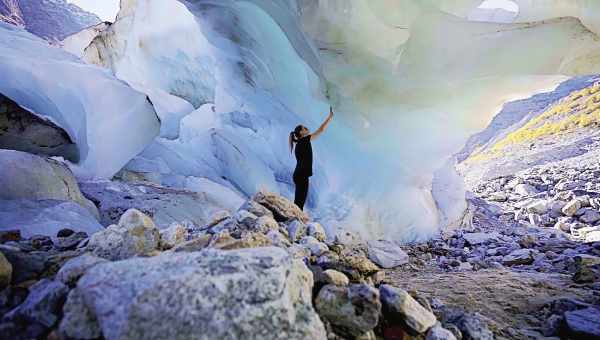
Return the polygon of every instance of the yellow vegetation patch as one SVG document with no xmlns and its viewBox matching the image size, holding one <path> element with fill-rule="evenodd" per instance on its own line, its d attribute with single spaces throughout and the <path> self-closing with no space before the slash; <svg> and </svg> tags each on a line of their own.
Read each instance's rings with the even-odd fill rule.
<svg viewBox="0 0 600 340">
<path fill-rule="evenodd" d="M 598 83 L 586 88 L 572 93 L 544 112 L 536 117 L 532 119 L 519 129 L 509 134 L 495 144 L 488 150 L 481 152 L 477 151 L 473 153 L 469 160 L 475 162 L 487 160 L 500 156 L 508 146 L 513 145 L 524 144 L 547 136 L 568 134 L 574 132 L 579 129 L 595 126 L 600 126 L 600 83 Z"/>
</svg>

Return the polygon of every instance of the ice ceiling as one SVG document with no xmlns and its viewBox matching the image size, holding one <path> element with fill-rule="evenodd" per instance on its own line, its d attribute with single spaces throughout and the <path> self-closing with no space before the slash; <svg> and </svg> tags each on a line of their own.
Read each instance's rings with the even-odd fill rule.
<svg viewBox="0 0 600 340">
<path fill-rule="evenodd" d="M 310 211 L 326 225 L 353 229 L 368 237 L 383 237 L 408 241 L 427 238 L 439 228 L 456 222 L 465 208 L 460 180 L 454 173 L 452 155 L 460 149 L 468 136 L 482 129 L 504 102 L 552 88 L 571 75 L 600 73 L 600 1 L 588 0 L 519 0 L 509 1 L 455 0 L 239 0 L 122 0 L 117 22 L 97 36 L 81 54 L 86 61 L 109 68 L 118 77 L 149 96 L 161 120 L 161 135 L 126 167 L 166 184 L 196 188 L 203 177 L 249 196 L 262 187 L 293 196 L 291 173 L 295 162 L 286 147 L 287 134 L 300 122 L 315 130 L 331 103 L 337 114 L 326 135 L 314 143 L 316 166 L 308 202 Z"/>
</svg>

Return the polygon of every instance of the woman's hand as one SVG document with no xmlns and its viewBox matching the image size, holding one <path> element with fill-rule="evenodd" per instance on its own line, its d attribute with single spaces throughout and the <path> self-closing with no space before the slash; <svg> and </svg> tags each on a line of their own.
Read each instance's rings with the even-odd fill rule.
<svg viewBox="0 0 600 340">
<path fill-rule="evenodd" d="M 330 109 L 328 117 L 325 120 L 321 125 L 315 132 L 310 135 L 311 141 L 315 140 L 324 132 L 327 127 L 329 123 L 332 119 L 334 114 L 333 112 L 333 109 L 330 105 Z"/>
</svg>

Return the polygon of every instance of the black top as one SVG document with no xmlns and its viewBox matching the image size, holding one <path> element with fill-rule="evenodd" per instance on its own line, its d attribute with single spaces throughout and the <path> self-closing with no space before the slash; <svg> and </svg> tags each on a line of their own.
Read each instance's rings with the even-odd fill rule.
<svg viewBox="0 0 600 340">
<path fill-rule="evenodd" d="M 309 135 L 298 140 L 295 150 L 295 155 L 297 162 L 294 174 L 296 176 L 309 177 L 313 175 L 312 170 L 313 156 L 312 151 L 311 140 L 311 136 Z"/>
</svg>

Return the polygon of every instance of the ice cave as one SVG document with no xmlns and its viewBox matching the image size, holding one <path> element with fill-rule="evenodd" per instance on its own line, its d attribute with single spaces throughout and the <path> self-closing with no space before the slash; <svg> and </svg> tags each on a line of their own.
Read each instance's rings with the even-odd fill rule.
<svg viewBox="0 0 600 340">
<path fill-rule="evenodd" d="M 0 339 L 476 339 L 600 339 L 600 9 L 599 0 L 0 0 L 0 239 Z"/>
<path fill-rule="evenodd" d="M 138 173 L 168 186 L 189 187 L 201 179 L 217 183 L 245 198 L 264 187 L 288 196 L 293 195 L 291 176 L 294 160 L 286 150 L 285 135 L 298 123 L 315 129 L 331 104 L 338 113 L 329 133 L 319 142 L 307 209 L 326 225 L 354 230 L 366 237 L 388 237 L 410 241 L 423 239 L 461 219 L 465 206 L 460 178 L 453 172 L 454 156 L 469 136 L 484 128 L 505 102 L 551 89 L 569 77 L 599 72 L 598 6 L 586 1 L 518 1 L 336 1 L 139 1 L 123 1 L 115 23 L 87 28 L 63 40 L 62 46 L 81 60 L 4 25 L 2 53 L 16 58 L 2 62 L 3 72 L 23 83 L 15 84 L 5 77 L 0 91 L 21 105 L 57 122 L 75 139 L 84 157 L 76 166 L 82 177 L 109 178 L 122 169 Z M 132 95 L 124 95 L 123 102 L 111 96 L 126 93 L 103 86 L 101 98 L 94 88 L 85 88 L 107 71 L 150 100 L 148 104 L 136 103 Z M 58 73 L 82 84 L 59 92 L 46 81 L 58 79 Z M 47 64 L 33 69 L 27 57 L 48 56 Z M 77 105 L 85 105 L 84 116 L 68 117 Z M 32 45 L 18 54 L 9 51 L 27 43 Z M 121 127 L 129 131 L 126 135 L 118 132 Z M 104 71 L 84 65 L 99 65 Z M 88 77 L 80 70 L 90 68 Z M 125 115 L 119 107 L 128 107 Z M 159 119 L 160 133 L 155 130 Z"/>
</svg>

